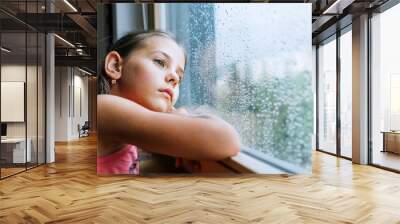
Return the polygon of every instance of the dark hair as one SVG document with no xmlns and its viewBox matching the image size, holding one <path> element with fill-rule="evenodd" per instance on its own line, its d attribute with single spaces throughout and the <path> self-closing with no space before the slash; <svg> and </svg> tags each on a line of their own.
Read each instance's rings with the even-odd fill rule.
<svg viewBox="0 0 400 224">
<path fill-rule="evenodd" d="M 150 38 L 155 36 L 168 38 L 174 41 L 179 45 L 174 37 L 170 34 L 166 32 L 160 31 L 146 31 L 142 32 L 129 33 L 122 37 L 110 47 L 107 54 L 112 51 L 118 52 L 122 58 L 126 58 L 132 51 L 140 48 L 144 46 L 144 41 Z M 111 80 L 108 76 L 105 71 L 105 61 L 102 61 L 101 68 L 98 78 L 98 94 L 106 94 L 110 93 L 111 87 Z M 185 58 L 185 64 L 186 62 L 186 54 L 184 50 Z"/>
</svg>

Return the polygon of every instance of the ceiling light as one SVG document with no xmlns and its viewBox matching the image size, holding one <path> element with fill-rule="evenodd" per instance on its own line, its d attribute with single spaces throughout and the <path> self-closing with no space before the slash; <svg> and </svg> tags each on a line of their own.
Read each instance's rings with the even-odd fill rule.
<svg viewBox="0 0 400 224">
<path fill-rule="evenodd" d="M 10 53 L 12 51 L 4 47 L 1 47 L 1 51 L 3 51 L 7 53 Z"/>
<path fill-rule="evenodd" d="M 56 34 L 53 35 L 68 45 L 73 48 L 75 48 L 75 45 L 74 45 L 68 41 Z"/>
<path fill-rule="evenodd" d="M 84 73 L 90 76 L 93 75 L 87 71 L 82 69 L 78 67 L 78 71 L 79 70 Z"/>
<path fill-rule="evenodd" d="M 337 0 L 325 10 L 324 11 L 322 14 L 342 14 L 344 9 L 354 2 L 356 0 Z"/>
<path fill-rule="evenodd" d="M 75 12 L 79 12 L 78 11 L 70 2 L 67 1 L 69 0 L 63 0 L 65 3 L 66 4 Z"/>
</svg>

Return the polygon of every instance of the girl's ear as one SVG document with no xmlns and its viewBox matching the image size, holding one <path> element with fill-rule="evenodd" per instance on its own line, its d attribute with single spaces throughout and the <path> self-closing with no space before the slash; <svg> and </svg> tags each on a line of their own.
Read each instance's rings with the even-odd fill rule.
<svg viewBox="0 0 400 224">
<path fill-rule="evenodd" d="M 118 52 L 114 51 L 112 51 L 108 53 L 105 59 L 105 61 L 104 68 L 107 75 L 107 76 L 111 78 L 111 80 L 117 80 L 121 78 L 122 72 L 122 59 Z"/>
</svg>

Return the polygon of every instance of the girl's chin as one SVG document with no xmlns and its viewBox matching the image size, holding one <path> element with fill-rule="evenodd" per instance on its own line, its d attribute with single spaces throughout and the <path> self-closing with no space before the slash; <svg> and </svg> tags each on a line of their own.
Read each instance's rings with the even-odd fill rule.
<svg viewBox="0 0 400 224">
<path fill-rule="evenodd" d="M 151 110 L 158 112 L 168 113 L 172 112 L 172 108 L 171 105 L 163 101 L 161 102 L 160 102 L 152 106 Z"/>
</svg>

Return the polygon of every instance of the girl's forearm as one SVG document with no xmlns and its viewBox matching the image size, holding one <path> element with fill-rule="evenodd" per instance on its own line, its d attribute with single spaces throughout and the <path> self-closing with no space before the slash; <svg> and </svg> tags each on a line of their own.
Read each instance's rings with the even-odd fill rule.
<svg viewBox="0 0 400 224">
<path fill-rule="evenodd" d="M 177 114 L 169 114 L 150 111 L 137 104 L 131 102 L 122 98 L 107 97 L 99 101 L 99 131 L 103 132 L 102 136 L 108 136 L 107 138 L 116 141 L 132 144 L 151 152 L 190 159 L 204 159 L 217 160 L 232 156 L 238 153 L 240 146 L 239 139 L 237 133 L 231 125 L 219 118 L 207 115 L 191 116 L 184 116 Z"/>
<path fill-rule="evenodd" d="M 226 158 L 237 154 L 240 148 L 239 139 L 237 134 L 233 127 L 221 119 L 214 117 L 204 115 L 195 117 L 174 115 L 168 114 L 158 113 L 153 115 L 149 119 L 145 129 L 140 138 L 134 138 L 139 140 L 136 144 L 149 151 L 177 157 L 181 157 L 189 159 L 198 159 L 217 160 Z"/>
</svg>

